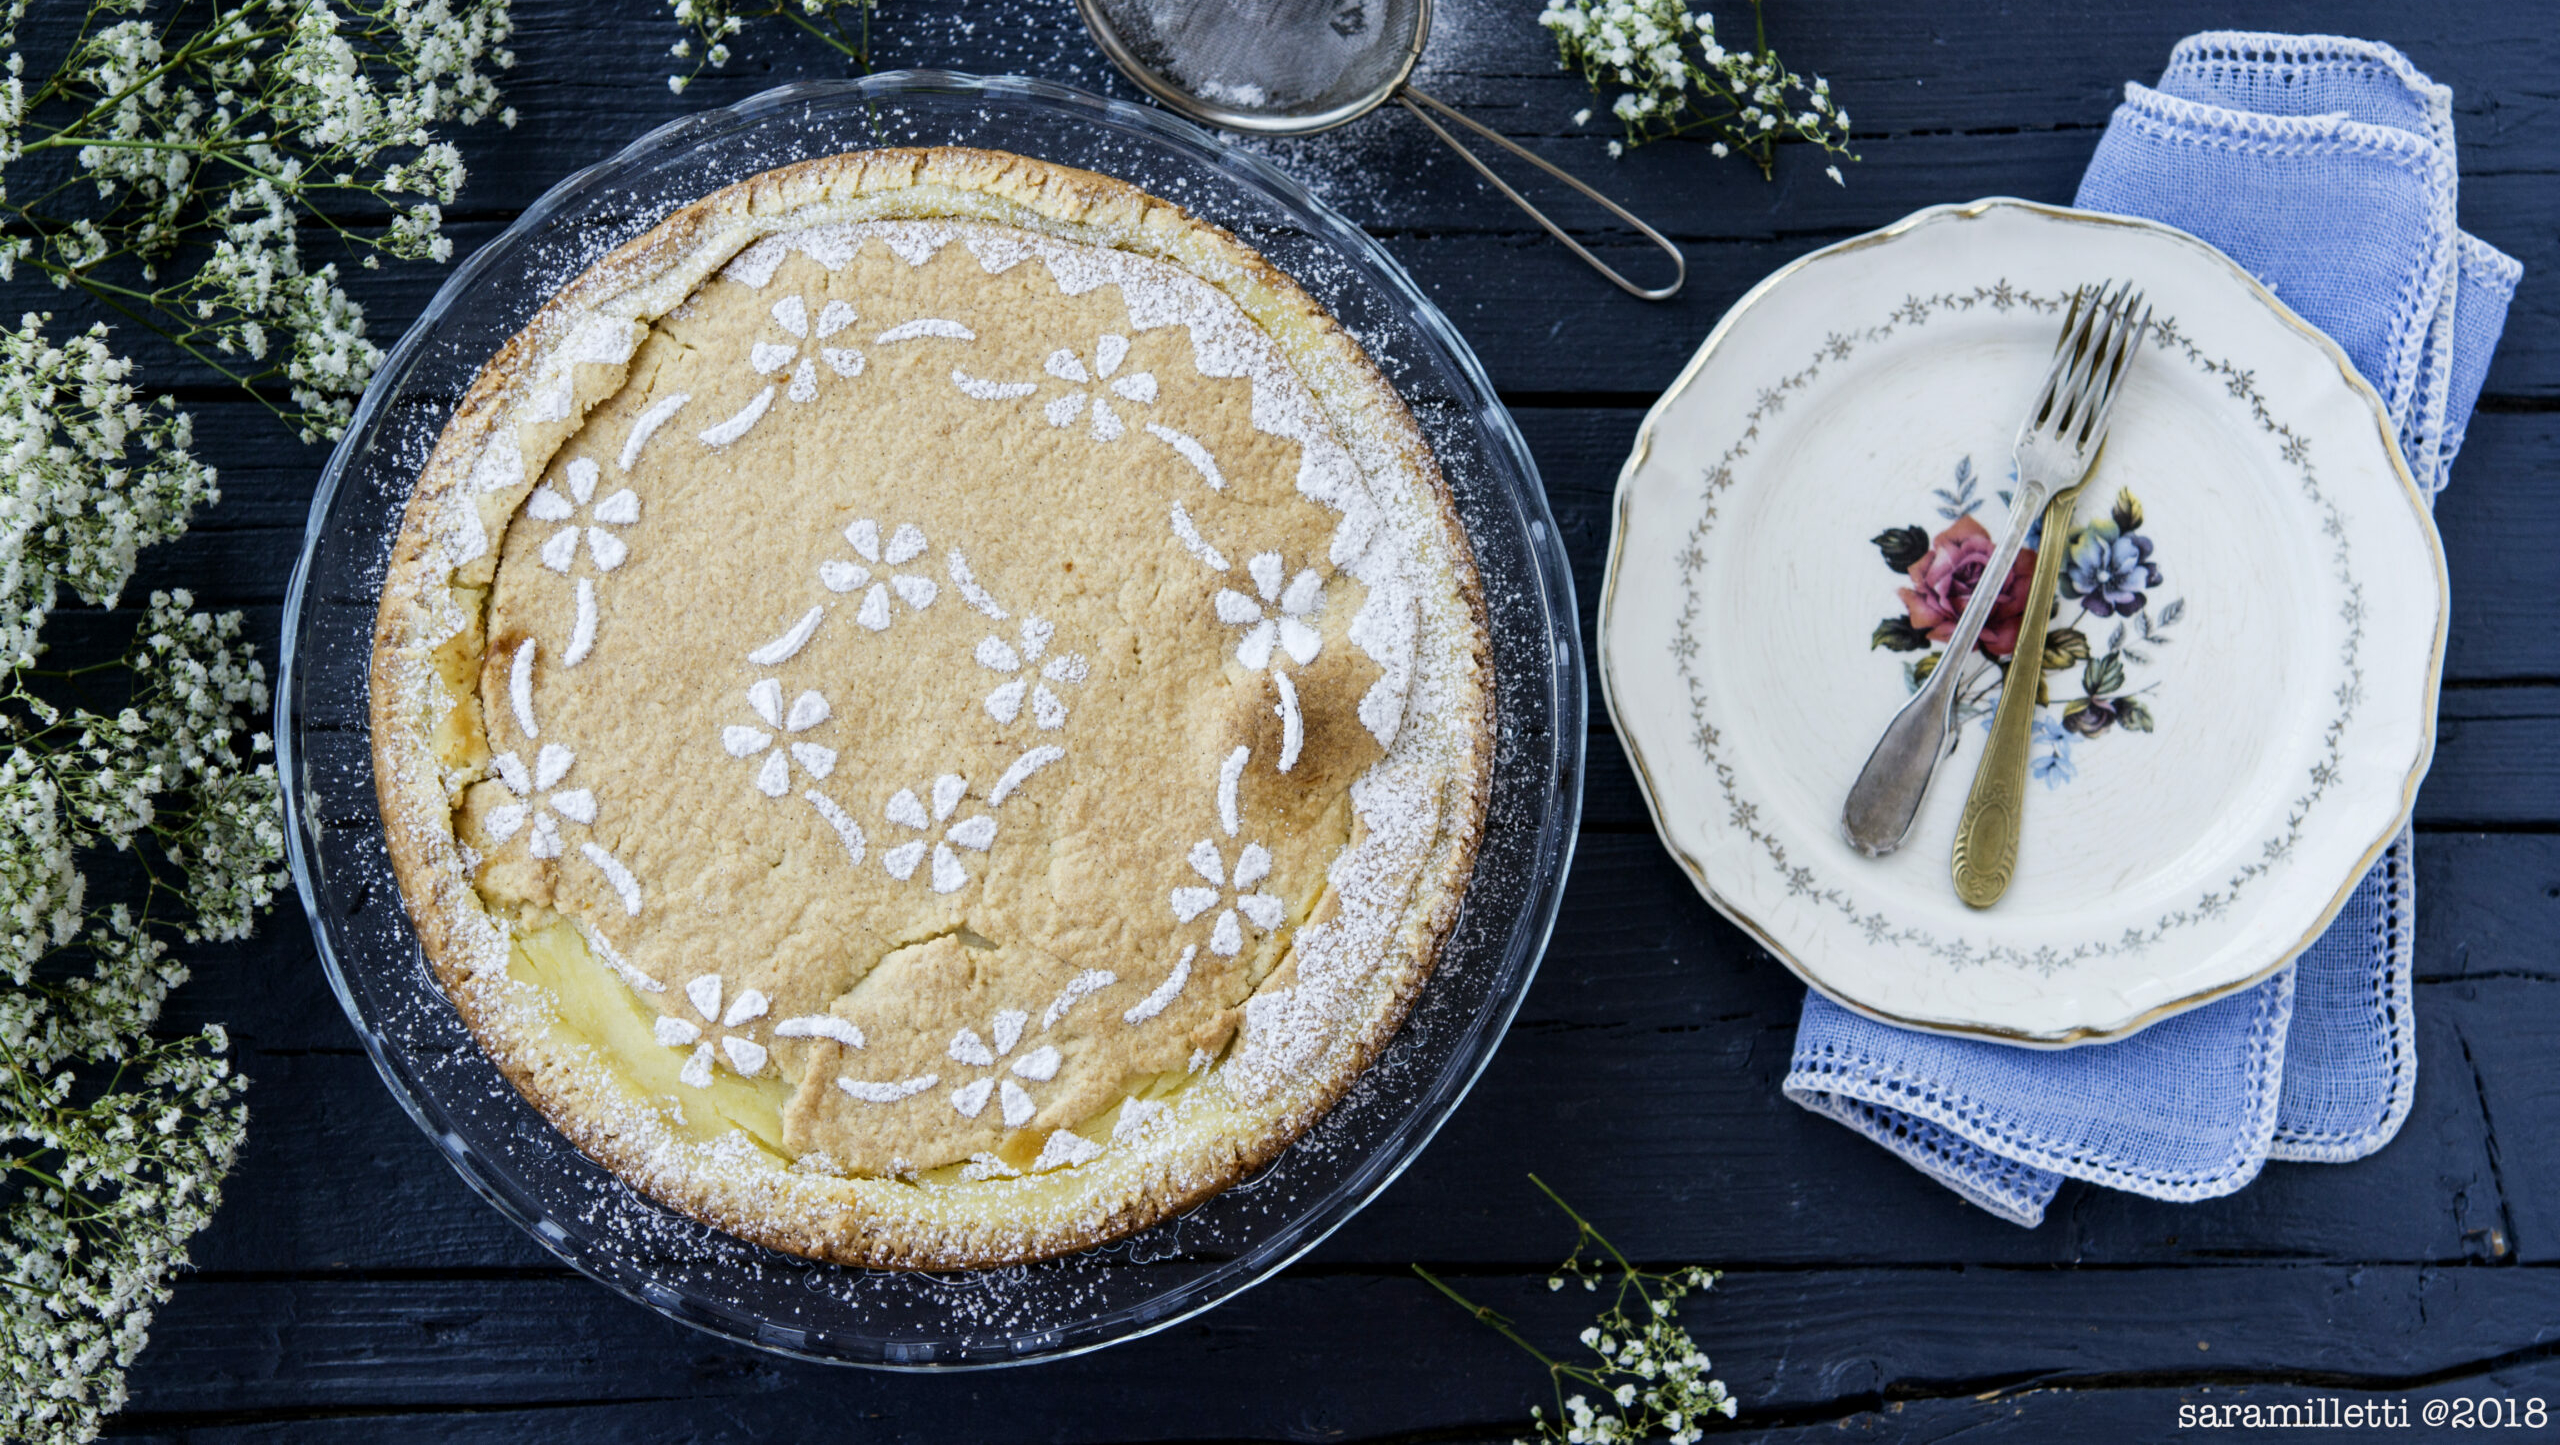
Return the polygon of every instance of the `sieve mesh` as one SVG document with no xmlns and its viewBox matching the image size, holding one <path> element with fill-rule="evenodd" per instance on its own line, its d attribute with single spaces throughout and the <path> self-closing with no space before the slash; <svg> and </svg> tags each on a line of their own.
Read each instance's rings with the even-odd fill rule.
<svg viewBox="0 0 2560 1445">
<path fill-rule="evenodd" d="M 1221 109 L 1278 120 L 1333 115 L 1342 110 L 1364 111 L 1384 99 L 1402 78 L 1429 14 L 1422 0 L 1092 0 L 1087 13 L 1108 25 L 1136 63 L 1176 91 Z"/>
</svg>

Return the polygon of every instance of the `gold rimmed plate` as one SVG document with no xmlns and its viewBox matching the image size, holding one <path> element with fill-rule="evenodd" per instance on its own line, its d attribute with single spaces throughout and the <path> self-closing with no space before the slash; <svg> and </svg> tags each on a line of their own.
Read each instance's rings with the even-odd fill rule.
<svg viewBox="0 0 2560 1445">
<path fill-rule="evenodd" d="M 2447 610 L 2443 558 L 2424 498 L 2403 464 L 2380 400 L 2336 347 L 2210 245 L 2152 222 L 2000 199 L 1932 209 L 1791 263 L 1737 302 L 1649 415 L 1621 476 L 1600 620 L 1601 671 L 1610 709 L 1664 841 L 1708 900 L 1829 997 L 1892 1023 L 2047 1048 L 2117 1038 L 2265 977 L 2315 940 L 2404 820 L 2430 757 Z M 1863 859 L 1837 833 L 1842 797 L 1883 725 L 1945 653 L 1943 639 L 2007 519 L 2011 440 L 2074 287 L 2128 277 L 2151 293 L 2159 320 L 2068 535 L 2030 544 L 2065 547 L 2059 605 L 2041 658 L 2007 658 L 2015 623 L 2000 609 L 1985 634 L 1996 659 L 1963 687 L 1958 740 L 1902 851 Z M 1977 912 L 1957 900 L 1948 873 L 1954 826 L 2008 665 L 2036 665 L 2043 682 L 2016 882 L 1998 907 Z"/>
</svg>

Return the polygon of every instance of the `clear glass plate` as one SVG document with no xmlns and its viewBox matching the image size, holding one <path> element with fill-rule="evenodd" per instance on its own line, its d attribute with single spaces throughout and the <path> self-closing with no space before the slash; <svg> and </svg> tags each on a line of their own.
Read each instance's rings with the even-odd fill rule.
<svg viewBox="0 0 2560 1445">
<path fill-rule="evenodd" d="M 322 475 L 286 606 L 277 725 L 292 867 L 331 983 L 391 1091 L 471 1186 L 568 1264 L 674 1320 L 799 1358 L 897 1368 L 983 1367 L 1069 1355 L 1166 1327 L 1270 1276 L 1320 1241 L 1401 1173 L 1480 1075 L 1530 982 L 1554 920 L 1579 812 L 1587 702 L 1571 578 L 1535 466 L 1482 368 L 1455 330 L 1377 244 L 1262 160 L 1174 117 L 1038 81 L 904 71 L 855 81 L 795 84 L 668 125 L 554 188 L 454 273 L 391 354 Z M 1492 628 L 1501 725 L 1490 811 L 1476 872 L 1436 972 L 1392 1044 L 1331 1111 L 1266 1169 L 1173 1220 L 1102 1246 L 1040 1263 L 970 1273 L 881 1272 L 815 1262 L 750 1244 L 655 1203 L 585 1157 L 547 1124 L 481 1052 L 428 969 L 387 862 L 370 761 L 366 688 L 373 620 L 387 555 L 416 475 L 468 380 L 561 284 L 680 205 L 772 166 L 869 146 L 946 143 L 1000 149 L 1118 176 L 1230 230 L 1300 282 L 1355 334 L 1401 391 L 1434 447 L 1476 551 Z"/>
</svg>

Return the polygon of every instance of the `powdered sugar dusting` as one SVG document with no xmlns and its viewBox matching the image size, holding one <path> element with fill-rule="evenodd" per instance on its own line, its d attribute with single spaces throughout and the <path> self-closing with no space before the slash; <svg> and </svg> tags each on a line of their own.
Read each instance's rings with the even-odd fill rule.
<svg viewBox="0 0 2560 1445">
<path fill-rule="evenodd" d="M 812 607 L 786 632 L 748 654 L 748 660 L 760 666 L 775 666 L 795 656 L 806 644 L 825 615 L 825 607 L 821 605 Z"/>
<path fill-rule="evenodd" d="M 791 1038 L 803 1037 L 828 1039 L 850 1049 L 863 1049 L 868 1042 L 861 1030 L 851 1022 L 829 1015 L 814 1015 L 785 1019 L 774 1025 L 772 1032 L 776 1037 Z"/>
<path fill-rule="evenodd" d="M 1028 750 L 1006 769 L 989 795 L 989 807 L 997 806 L 1034 774 L 1065 756 L 1064 748 L 1053 745 L 1041 745 Z"/>
<path fill-rule="evenodd" d="M 594 644 L 597 625 L 597 606 L 593 578 L 579 577 L 575 584 L 575 617 L 571 642 L 562 655 L 561 666 L 574 668 L 589 656 Z"/>
<path fill-rule="evenodd" d="M 501 492 L 521 485 L 525 479 L 524 458 L 514 425 L 503 413 L 491 429 L 471 474 L 470 489 L 482 494 Z"/>
<path fill-rule="evenodd" d="M 866 856 L 867 839 L 858 822 L 831 799 L 813 790 L 807 790 L 803 795 L 838 835 L 846 851 L 850 865 L 859 866 Z"/>
<path fill-rule="evenodd" d="M 1161 1013 L 1174 1002 L 1186 986 L 1197 951 L 1197 945 L 1187 945 L 1164 981 L 1137 1004 L 1125 1011 L 1123 1017 L 1124 1022 L 1131 1025 L 1142 1023 Z"/>
<path fill-rule="evenodd" d="M 535 640 L 528 638 L 518 646 L 511 663 L 509 679 L 509 695 L 514 719 L 521 734 L 527 738 L 539 738 L 539 729 L 533 706 L 533 672 L 536 650 Z"/>
<path fill-rule="evenodd" d="M 1250 757 L 1250 747 L 1238 746 L 1222 762 L 1218 779 L 1217 804 L 1220 825 L 1228 836 L 1235 836 L 1240 830 L 1237 796 L 1240 780 Z"/>
<path fill-rule="evenodd" d="M 1081 1000 L 1118 981 L 1116 973 L 1106 970 L 1088 969 L 1078 974 L 1052 1001 L 1044 1013 L 1041 1024 L 1044 1031 L 1054 1026 Z"/>
<path fill-rule="evenodd" d="M 580 844 L 583 855 L 603 873 L 617 894 L 627 915 L 636 916 L 642 911 L 643 899 L 641 890 L 633 874 L 606 850 L 591 840 Z"/>
<path fill-rule="evenodd" d="M 936 318 L 919 318 L 890 327 L 875 338 L 875 343 L 884 344 L 926 338 L 938 338 L 965 341 L 976 341 L 976 333 L 960 322 Z"/>
<path fill-rule="evenodd" d="M 648 440 L 690 400 L 690 393 L 676 392 L 662 398 L 645 410 L 633 423 L 618 456 L 618 468 L 625 472 L 632 470 Z"/>
<path fill-rule="evenodd" d="M 881 1104 L 894 1103 L 934 1087 L 939 1081 L 938 1075 L 926 1074 L 895 1082 L 873 1082 L 840 1077 L 835 1082 L 841 1090 L 855 1099 Z"/>
<path fill-rule="evenodd" d="M 981 401 L 996 401 L 1014 399 L 1031 395 L 1039 389 L 1036 383 L 1005 383 L 976 378 L 956 368 L 952 374 L 955 386 L 966 395 Z"/>
<path fill-rule="evenodd" d="M 706 445 L 716 448 L 728 445 L 743 437 L 766 413 L 775 398 L 776 387 L 769 385 L 763 388 L 753 400 L 729 418 L 706 429 L 699 434 L 699 440 Z"/>
<path fill-rule="evenodd" d="M 1276 670 L 1271 674 L 1278 694 L 1277 711 L 1283 724 L 1283 742 L 1276 769 L 1283 773 L 1291 771 L 1301 752 L 1304 735 L 1303 719 L 1294 683 L 1286 673 Z"/>
<path fill-rule="evenodd" d="M 1004 620 L 1008 614 L 976 580 L 962 552 L 953 548 L 946 558 L 948 574 L 965 602 L 994 620 Z"/>
<path fill-rule="evenodd" d="M 1301 440 L 1300 491 L 1342 514 L 1328 555 L 1338 567 L 1363 581 L 1372 597 L 1380 591 L 1379 579 L 1393 576 L 1415 537 L 1427 523 L 1401 513 L 1387 520 L 1367 492 L 1369 482 L 1342 447 L 1302 383 L 1280 363 L 1267 338 L 1246 322 L 1221 335 L 1217 318 L 1185 314 L 1178 297 L 1146 296 L 1146 277 L 1134 288 L 1114 270 L 1163 264 L 1126 253 L 1064 254 L 1077 249 L 1039 235 L 1028 238 L 967 222 L 955 224 L 869 223 L 798 231 L 786 245 L 771 237 L 741 252 L 730 262 L 728 275 L 744 284 L 761 287 L 770 283 L 786 250 L 795 245 L 831 268 L 849 258 L 863 233 L 878 230 L 893 252 L 910 265 L 923 265 L 949 239 L 966 237 L 981 266 L 993 272 L 1038 254 L 1064 290 L 1075 292 L 1110 282 L 1120 284 L 1130 303 L 1131 331 L 1180 323 L 1191 327 L 1196 362 L 1204 374 L 1255 377 L 1253 420 L 1261 428 L 1287 437 L 1286 427 L 1301 427 L 1314 442 Z M 1401 875 L 1409 882 L 1402 894 L 1344 885 L 1373 872 L 1395 880 L 1398 866 L 1428 863 L 1427 851 L 1408 859 L 1378 845 L 1380 839 L 1395 832 L 1373 815 L 1392 795 L 1363 788 L 1354 792 L 1354 807 L 1369 830 L 1362 843 L 1338 856 L 1331 873 L 1344 901 L 1344 916 L 1319 929 L 1307 929 L 1293 950 L 1294 980 L 1286 990 L 1270 990 L 1286 1009 L 1251 1009 L 1234 1058 L 1218 1072 L 1243 1091 L 1279 1089 L 1282 1082 L 1271 1072 L 1273 1061 L 1290 1053 L 1303 1036 L 1314 1039 L 1296 1057 L 1319 1060 L 1347 1023 L 1366 1016 L 1368 984 L 1381 962 L 1403 957 L 1403 943 L 1388 930 L 1365 931 L 1349 926 L 1352 914 L 1383 904 L 1392 893 L 1398 918 L 1410 903 L 1410 869 Z M 1424 607 L 1419 618 L 1409 592 L 1397 606 L 1380 609 L 1378 624 L 1351 642 L 1375 658 L 1380 649 L 1404 659 L 1404 681 L 1391 691 L 1398 706 L 1390 730 L 1409 716 L 1428 717 L 1430 666 L 1417 659 L 1417 641 L 1409 627 L 1398 637 L 1397 614 L 1421 622 L 1431 615 Z M 725 1169 L 752 1170 L 767 1167 L 753 1145 L 734 1133 L 710 1144 L 670 1143 L 661 1163 L 639 1170 L 640 1174 L 687 1180 L 686 1189 L 700 1188 L 690 1180 L 715 1157 L 729 1161 Z M 1082 1165 L 1100 1157 L 1104 1147 L 1066 1130 L 1053 1130 L 1033 1170 Z M 886 1104 L 936 1086 L 938 1079 L 930 1074 L 887 1082 L 839 1081 L 847 1096 Z M 1020 756 L 991 793 L 990 805 L 1065 754 L 1061 748 L 1034 748 Z M 1303 737 L 1303 719 L 1292 722 L 1296 690 L 1285 674 L 1273 672 L 1283 720 L 1282 768 L 1294 762 Z M 1132 1139 L 1168 1111 L 1164 1102 L 1124 1100 L 1113 1140 Z M 1170 975 L 1131 1015 L 1153 1003 L 1150 1018 L 1168 1008 L 1186 984 L 1194 953 L 1188 947 Z M 783 1187 L 758 1184 L 761 1198 L 777 1210 L 809 1209 L 814 1219 L 821 1208 L 814 1195 L 804 1200 Z M 1235 782 L 1242 768 L 1231 768 L 1222 788 L 1220 823 L 1230 837 L 1236 836 L 1242 820 L 1236 816 Z M 1146 405 L 1155 401 L 1155 387 L 1132 381 L 1128 387 L 1112 386 L 1116 405 Z M 1212 571 L 1225 571 L 1224 559 L 1209 548 L 1193 526 L 1185 548 Z M 1224 481 L 1204 446 L 1196 458 L 1184 452 L 1185 459 L 1214 492 Z M 529 682 L 530 642 L 515 659 L 528 678 L 518 710 L 526 737 L 533 737 Z M 1128 420 L 1178 452 L 1183 450 L 1172 428 L 1145 423 L 1143 413 Z M 1106 424 L 1102 410 L 1094 410 L 1093 439 L 1106 442 L 1119 436 L 1119 412 Z M 983 383 L 993 400 L 1029 394 L 1035 386 L 1002 382 Z M 1447 747 L 1425 747 L 1444 768 L 1435 784 L 1426 770 L 1415 775 L 1433 786 L 1446 785 Z M 1381 732 L 1364 698 L 1362 720 L 1390 746 L 1390 763 L 1395 762 L 1392 732 Z M 1125 341 L 1117 347 L 1096 347 L 1093 363 L 1107 372 L 1101 357 L 1107 350 L 1115 367 L 1127 350 Z M 1043 1080 L 1056 1072 L 1056 1063 L 1037 1063 L 1021 1077 Z M 1257 360 L 1268 362 L 1274 374 L 1269 387 L 1287 395 L 1266 396 L 1265 376 L 1255 374 Z M 986 1187 L 1006 1187 L 1010 1168 L 982 1174 Z M 1186 282 L 1199 288 L 1195 279 L 1175 272 L 1164 290 L 1178 293 Z M 714 439 L 718 426 L 703 434 L 705 444 L 720 445 L 745 433 L 743 425 L 728 438 Z M 624 469 L 636 462 L 639 439 L 626 438 Z M 444 548 L 448 560 L 471 549 L 459 537 Z M 646 1125 L 629 1138 L 655 1138 L 655 1116 L 649 1116 Z M 965 601 L 979 605 L 960 576 L 954 574 Z M 1051 1006 L 1054 1015 L 1072 1004 L 1063 993 Z M 631 986 L 649 991 L 664 989 L 642 978 Z M 1216 1066 L 1213 1059 L 1195 1059 L 1195 1071 Z M 1389 768 L 1382 763 L 1364 783 L 1377 781 Z M 824 815 L 820 794 L 803 795 Z M 771 406 L 770 387 L 753 407 Z M 1289 1081 L 1290 1088 L 1304 1088 L 1306 1078 Z M 955 381 L 969 395 L 968 381 L 956 376 Z M 1208 555 L 1187 546 L 1197 539 Z M 1312 955 L 1330 947 L 1332 959 Z M 1059 668 L 1069 668 L 1066 658 L 1054 659 Z M 1218 354 L 1222 342 L 1235 354 Z M 1437 833 L 1434 813 L 1427 834 Z M 1409 475 L 1389 466 L 1387 474 Z M 1219 295 L 1215 303 L 1234 309 Z M 1078 984 L 1100 971 L 1087 971 Z M 1380 659 L 1383 672 L 1395 671 Z M 671 419 L 680 402 L 665 413 Z M 1237 884 L 1244 886 L 1239 863 Z M 1098 396 L 1088 406 L 1100 408 Z M 911 606 L 925 605 L 908 597 Z"/>
<path fill-rule="evenodd" d="M 1193 557 L 1215 571 L 1222 572 L 1229 570 L 1229 562 L 1217 549 L 1205 541 L 1193 520 L 1180 503 L 1176 501 L 1171 508 L 1171 527 L 1176 537 Z"/>
<path fill-rule="evenodd" d="M 1212 490 L 1223 490 L 1225 479 L 1212 454 L 1195 438 L 1164 425 L 1151 422 L 1146 425 L 1147 432 L 1170 445 L 1193 467 Z"/>
<path fill-rule="evenodd" d="M 666 986 L 633 966 L 611 943 L 599 929 L 581 918 L 573 921 L 592 955 L 602 962 L 629 986 L 644 993 L 663 993 Z"/>
</svg>

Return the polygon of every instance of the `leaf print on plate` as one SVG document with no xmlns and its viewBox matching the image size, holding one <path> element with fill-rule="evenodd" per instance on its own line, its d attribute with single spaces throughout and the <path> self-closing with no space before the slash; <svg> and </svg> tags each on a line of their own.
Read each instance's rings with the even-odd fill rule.
<svg viewBox="0 0 2560 1445">
<path fill-rule="evenodd" d="M 2149 734 L 2157 723 L 2148 696 L 2158 684 L 2133 685 L 2131 669 L 2149 666 L 2185 612 L 2183 598 L 2152 607 L 2150 592 L 2164 580 L 2141 504 L 2131 488 L 2120 488 L 2107 514 L 2074 528 L 2065 539 L 2056 606 L 2041 656 L 2031 775 L 2053 789 L 2077 777 L 2072 745 L 2116 729 Z M 1995 541 L 1973 514 L 1980 505 L 1970 457 L 1959 460 L 1951 487 L 1932 489 L 1938 512 L 1948 525 L 1933 535 L 1922 525 L 1886 526 L 1869 538 L 1887 567 L 1905 580 L 1896 592 L 1903 609 L 1878 621 L 1869 638 L 1869 649 L 1924 654 L 1904 666 L 1906 684 L 1915 692 L 1944 660 L 1943 645 L 1980 582 Z M 1959 722 L 1979 718 L 1986 731 L 2012 657 L 2040 548 L 2044 545 L 2041 518 L 2033 526 L 1977 644 L 1990 663 L 1965 680 L 1956 697 Z M 2055 697 L 2054 681 L 2069 675 L 2079 684 L 2077 696 Z M 2103 627 L 2103 649 L 2091 639 Z"/>
</svg>

